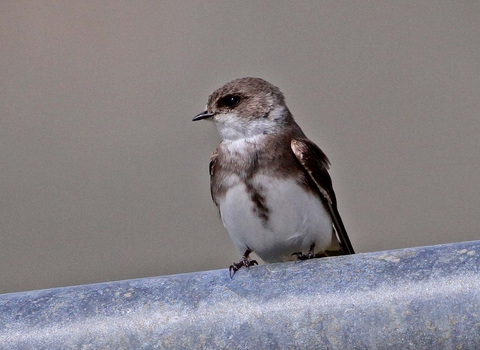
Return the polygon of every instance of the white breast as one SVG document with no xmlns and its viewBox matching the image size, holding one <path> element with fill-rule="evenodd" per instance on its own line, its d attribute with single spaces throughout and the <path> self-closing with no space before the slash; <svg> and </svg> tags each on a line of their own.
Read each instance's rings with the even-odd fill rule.
<svg viewBox="0 0 480 350">
<path fill-rule="evenodd" d="M 247 191 L 245 183 L 236 175 L 232 175 L 227 181 L 233 186 L 227 191 L 226 195 L 219 199 L 220 211 L 223 222 L 232 240 L 242 255 L 249 248 L 266 262 L 273 262 L 288 259 L 293 252 L 307 252 L 311 244 L 315 242 L 316 252 L 324 249 L 330 244 L 332 236 L 332 220 L 319 199 L 312 194 L 307 192 L 292 179 L 280 179 L 259 174 L 250 181 L 252 185 L 260 190 L 265 200 L 265 204 L 268 209 L 268 220 L 264 220 L 254 212 L 255 205 Z"/>
</svg>

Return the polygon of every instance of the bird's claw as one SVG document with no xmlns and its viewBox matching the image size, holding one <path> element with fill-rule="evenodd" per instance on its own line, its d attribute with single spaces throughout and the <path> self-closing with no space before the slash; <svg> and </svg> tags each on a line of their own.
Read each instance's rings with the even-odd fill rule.
<svg viewBox="0 0 480 350">
<path fill-rule="evenodd" d="M 312 243 L 307 254 L 305 254 L 302 252 L 295 252 L 290 256 L 296 256 L 298 260 L 307 260 L 315 258 L 314 247 L 315 249 L 315 243 Z"/>
<path fill-rule="evenodd" d="M 255 260 L 250 260 L 246 257 L 243 257 L 241 261 L 238 263 L 232 263 L 234 264 L 230 265 L 229 270 L 230 278 L 233 278 L 234 274 L 242 267 L 244 267 L 248 268 L 255 265 L 258 265 L 258 262 Z"/>
<path fill-rule="evenodd" d="M 307 260 L 315 258 L 314 252 L 310 251 L 306 254 L 305 254 L 302 252 L 295 252 L 290 256 L 297 256 L 295 257 L 299 260 Z"/>
</svg>

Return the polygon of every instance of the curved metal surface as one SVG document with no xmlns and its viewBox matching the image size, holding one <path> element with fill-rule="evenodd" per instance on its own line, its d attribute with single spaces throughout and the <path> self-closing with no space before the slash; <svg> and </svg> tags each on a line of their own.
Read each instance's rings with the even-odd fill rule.
<svg viewBox="0 0 480 350">
<path fill-rule="evenodd" d="M 162 348 L 185 349 L 203 348 L 256 349 L 266 348 L 371 349 L 480 349 L 480 241 L 389 251 L 258 266 L 240 270 L 233 279 L 229 278 L 228 269 L 158 277 L 0 295 L 0 349 L 62 349 L 71 348 L 94 349 L 147 349 Z"/>
</svg>

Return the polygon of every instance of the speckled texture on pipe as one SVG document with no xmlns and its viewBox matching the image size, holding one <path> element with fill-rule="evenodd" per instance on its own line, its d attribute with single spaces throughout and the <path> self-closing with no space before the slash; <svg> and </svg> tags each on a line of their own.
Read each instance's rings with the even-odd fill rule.
<svg viewBox="0 0 480 350">
<path fill-rule="evenodd" d="M 468 242 L 320 259 L 299 262 L 263 265 L 241 270 L 230 280 L 227 268 L 220 270 L 0 295 L 0 349 L 152 349 L 161 348 L 184 349 L 397 349 L 480 349 L 480 241 Z"/>
</svg>

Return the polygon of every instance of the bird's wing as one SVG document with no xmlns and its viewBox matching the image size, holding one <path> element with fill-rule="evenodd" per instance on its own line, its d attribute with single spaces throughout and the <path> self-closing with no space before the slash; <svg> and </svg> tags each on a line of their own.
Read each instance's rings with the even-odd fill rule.
<svg viewBox="0 0 480 350">
<path fill-rule="evenodd" d="M 217 161 L 218 151 L 218 147 L 213 153 L 211 157 L 209 165 L 209 169 L 210 179 L 212 180 L 213 177 L 215 172 L 215 168 Z M 213 189 L 211 185 L 211 194 L 213 202 L 218 206 L 218 204 L 213 194 Z"/>
<path fill-rule="evenodd" d="M 354 250 L 352 246 L 337 207 L 336 199 L 329 173 L 328 174 L 329 163 L 328 159 L 321 149 L 308 139 L 304 138 L 296 138 L 291 141 L 291 147 L 293 152 L 312 180 L 315 184 L 329 211 L 333 221 L 334 227 L 339 239 L 341 248 L 344 254 L 354 254 Z"/>
<path fill-rule="evenodd" d="M 217 157 L 218 153 L 218 149 L 215 149 L 215 150 L 212 155 L 210 160 L 209 167 L 209 172 L 210 176 L 213 176 L 214 174 Z"/>
</svg>

